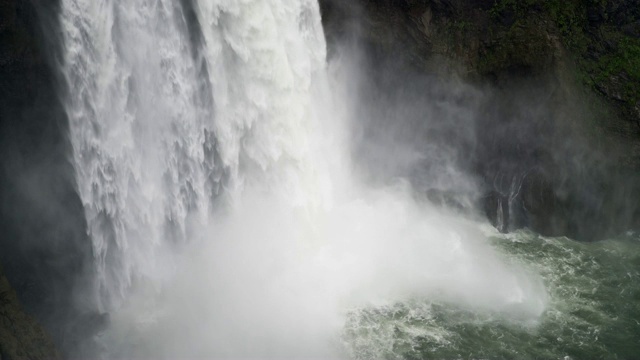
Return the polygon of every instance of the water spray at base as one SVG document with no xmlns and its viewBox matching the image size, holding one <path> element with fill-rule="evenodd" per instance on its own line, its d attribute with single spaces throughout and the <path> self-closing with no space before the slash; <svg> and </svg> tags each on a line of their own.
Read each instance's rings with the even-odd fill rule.
<svg viewBox="0 0 640 360">
<path fill-rule="evenodd" d="M 484 309 L 535 323 L 547 304 L 546 290 L 537 276 L 517 266 L 507 264 L 489 246 L 480 225 L 414 200 L 409 186 L 400 179 L 395 186 L 373 188 L 357 178 L 350 160 L 350 100 L 347 83 L 356 75 L 337 70 L 328 74 L 318 4 L 312 1 L 199 1 L 194 3 L 203 36 L 203 44 L 188 44 L 182 8 L 170 2 L 142 2 L 134 9 L 108 1 L 65 0 L 62 13 L 66 44 L 65 73 L 71 93 L 67 104 L 77 177 L 96 257 L 99 308 L 111 312 L 111 326 L 99 339 L 107 356 L 116 358 L 231 357 L 348 357 L 341 335 L 349 312 L 362 307 L 382 306 L 417 298 L 440 301 L 471 309 Z M 198 59 L 207 67 L 208 82 L 202 91 Z"/>
</svg>

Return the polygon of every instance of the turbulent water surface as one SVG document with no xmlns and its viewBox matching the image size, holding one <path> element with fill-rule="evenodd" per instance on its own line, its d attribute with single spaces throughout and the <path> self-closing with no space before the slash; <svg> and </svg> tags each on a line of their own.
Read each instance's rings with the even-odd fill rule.
<svg viewBox="0 0 640 360">
<path fill-rule="evenodd" d="M 354 358 L 404 358 L 411 359 L 434 358 L 567 358 L 575 359 L 594 358 L 634 358 L 640 350 L 640 286 L 638 281 L 640 260 L 640 236 L 631 233 L 621 237 L 597 243 L 585 244 L 565 238 L 545 238 L 524 230 L 511 235 L 492 235 L 489 239 L 507 261 L 519 264 L 541 275 L 549 292 L 550 302 L 542 315 L 533 321 L 481 309 L 465 308 L 448 303 L 417 298 L 383 307 L 371 307 L 352 311 L 343 334 Z"/>
<path fill-rule="evenodd" d="M 69 89 L 66 103 L 78 190 L 85 212 L 94 255 L 95 286 L 82 295 L 95 310 L 111 313 L 110 327 L 95 339 L 95 350 L 107 358 L 272 357 L 410 358 L 525 357 L 628 357 L 638 351 L 638 237 L 634 235 L 596 244 L 581 244 L 565 239 L 545 239 L 526 232 L 505 237 L 489 233 L 484 225 L 417 200 L 408 182 L 400 177 L 379 186 L 370 186 L 356 170 L 351 131 L 358 120 L 352 84 L 359 74 L 347 52 L 328 62 L 317 2 L 310 0 L 136 0 L 62 0 L 60 15 L 64 38 L 63 72 Z"/>
</svg>

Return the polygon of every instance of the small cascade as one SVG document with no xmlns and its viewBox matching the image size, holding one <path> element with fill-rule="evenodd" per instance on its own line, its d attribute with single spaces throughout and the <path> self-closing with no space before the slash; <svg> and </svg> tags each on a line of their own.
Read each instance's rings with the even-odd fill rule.
<svg viewBox="0 0 640 360">
<path fill-rule="evenodd" d="M 487 196 L 485 200 L 485 209 L 494 226 L 502 233 L 506 233 L 520 228 L 527 223 L 527 218 L 526 211 L 523 206 L 522 193 L 522 189 L 529 172 L 504 173 L 500 172 L 494 176 L 492 184 L 493 189 Z"/>
</svg>

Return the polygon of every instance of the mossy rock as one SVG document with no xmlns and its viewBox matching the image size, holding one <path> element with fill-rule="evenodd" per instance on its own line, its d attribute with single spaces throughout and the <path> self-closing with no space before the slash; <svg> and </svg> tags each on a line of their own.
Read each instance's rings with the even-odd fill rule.
<svg viewBox="0 0 640 360">
<path fill-rule="evenodd" d="M 543 19 L 531 17 L 527 19 L 517 19 L 510 27 L 506 28 L 499 26 L 491 29 L 492 35 L 488 43 L 481 49 L 480 60 L 478 64 L 478 70 L 480 74 L 491 74 L 505 71 L 524 70 L 528 73 L 535 73 L 545 71 L 552 67 L 558 49 Z"/>
<path fill-rule="evenodd" d="M 60 356 L 55 347 L 50 337 L 40 325 L 30 316 L 25 313 L 20 305 L 15 292 L 11 287 L 9 283 L 0 270 L 0 359 L 5 360 L 9 359 L 11 360 L 60 359 Z"/>
</svg>

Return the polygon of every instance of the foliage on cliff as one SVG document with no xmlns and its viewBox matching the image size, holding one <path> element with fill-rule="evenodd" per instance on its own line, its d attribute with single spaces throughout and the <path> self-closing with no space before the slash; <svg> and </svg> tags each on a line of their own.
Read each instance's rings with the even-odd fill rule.
<svg viewBox="0 0 640 360">
<path fill-rule="evenodd" d="M 400 48 L 408 52 L 415 65 L 432 71 L 434 65 L 451 67 L 450 61 L 454 60 L 458 67 L 455 71 L 471 79 L 555 72 L 563 76 L 570 71 L 574 78 L 590 87 L 617 108 L 625 118 L 640 125 L 640 0 L 432 0 L 428 1 L 408 0 L 364 0 L 348 5 L 337 5 L 336 1 L 322 0 L 323 11 L 331 18 L 336 13 L 346 13 L 345 8 L 362 7 L 358 10 L 366 15 L 361 17 L 364 39 L 387 51 Z"/>
<path fill-rule="evenodd" d="M 5 278 L 0 269 L 0 359 L 4 360 L 37 359 L 59 359 L 60 357 L 55 348 L 52 341 L 48 335 L 38 323 L 31 317 L 24 313 L 18 301 L 16 294 L 9 284 L 8 280 Z"/>
<path fill-rule="evenodd" d="M 491 10 L 492 17 L 499 18 L 511 15 L 518 19 L 524 19 L 532 14 L 548 20 L 552 26 L 546 33 L 557 33 L 563 45 L 569 52 L 576 65 L 577 74 L 580 80 L 610 100 L 618 102 L 625 115 L 640 124 L 640 1 L 592 0 L 571 0 L 567 1 L 553 0 L 529 0 L 525 1 L 497 0 Z"/>
</svg>

